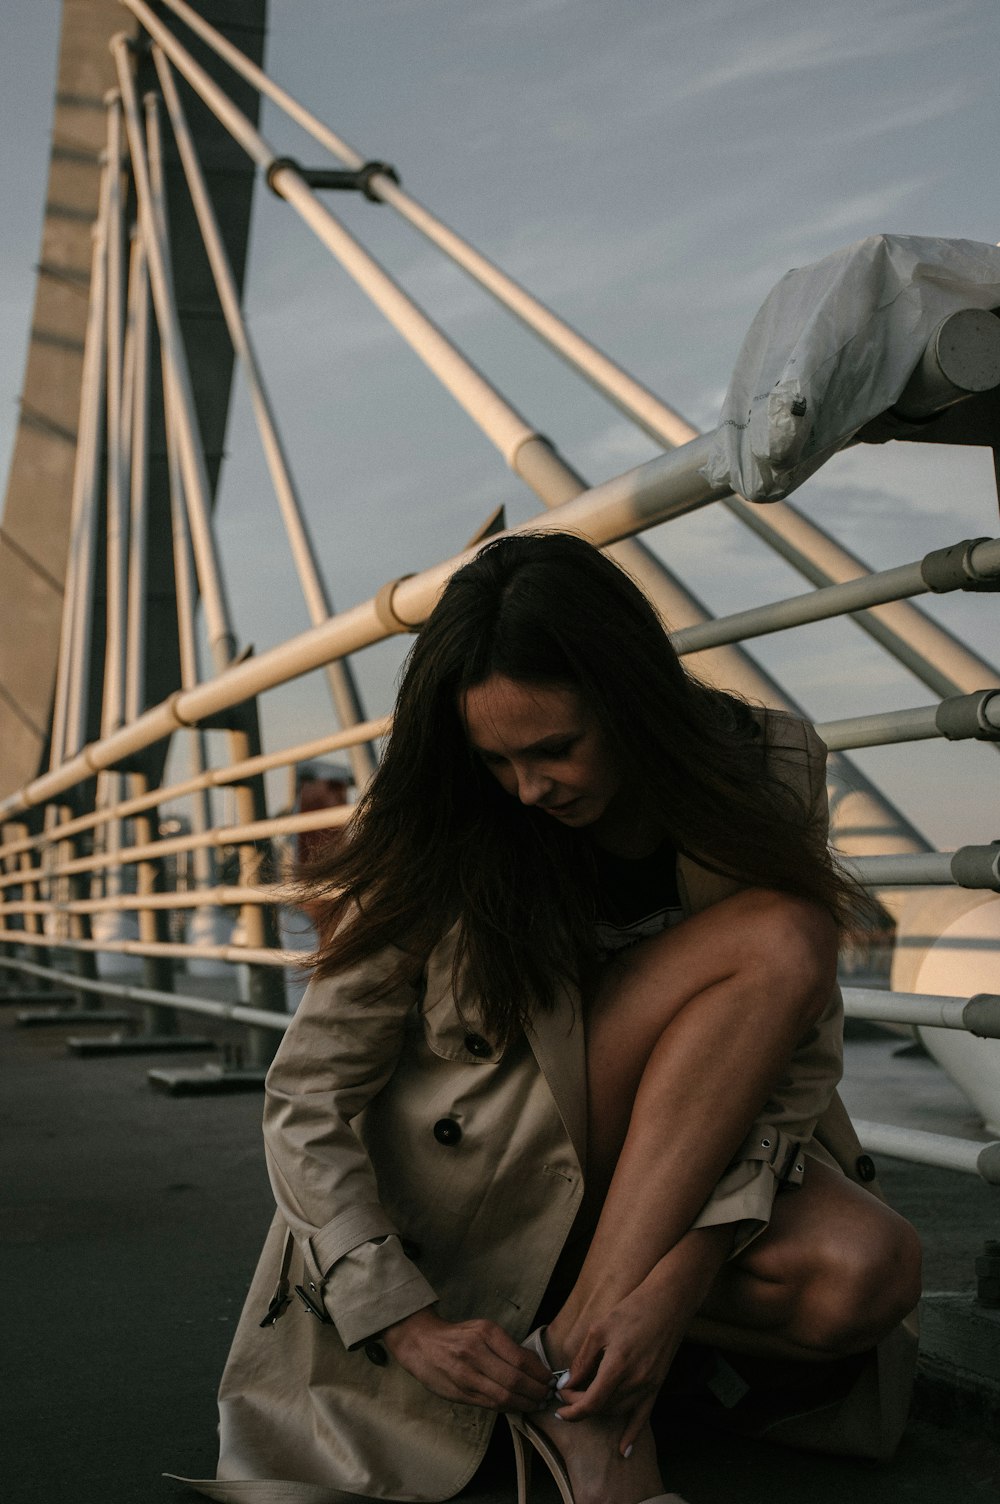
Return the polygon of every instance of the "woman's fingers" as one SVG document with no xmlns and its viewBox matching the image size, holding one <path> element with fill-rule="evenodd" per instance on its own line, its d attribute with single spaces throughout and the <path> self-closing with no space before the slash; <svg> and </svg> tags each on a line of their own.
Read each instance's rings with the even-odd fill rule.
<svg viewBox="0 0 1000 1504">
<path fill-rule="evenodd" d="M 655 1401 L 655 1390 L 641 1402 L 632 1413 L 621 1436 L 619 1443 L 619 1450 L 622 1456 L 626 1457 L 645 1426 L 649 1421 Z"/>
<path fill-rule="evenodd" d="M 537 1356 L 519 1346 L 500 1326 L 484 1319 L 452 1324 L 437 1318 L 417 1324 L 403 1343 L 395 1342 L 395 1355 L 413 1376 L 442 1398 L 499 1410 L 529 1410 L 539 1408 L 548 1399 L 550 1374 Z"/>
</svg>

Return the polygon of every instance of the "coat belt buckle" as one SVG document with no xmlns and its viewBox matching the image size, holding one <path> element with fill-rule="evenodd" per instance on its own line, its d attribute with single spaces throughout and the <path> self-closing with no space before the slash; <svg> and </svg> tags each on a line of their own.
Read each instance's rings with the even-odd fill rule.
<svg viewBox="0 0 1000 1504">
<path fill-rule="evenodd" d="M 301 1285 L 296 1285 L 294 1289 L 296 1294 L 302 1302 L 307 1312 L 313 1315 L 323 1324 L 332 1324 L 332 1320 L 320 1302 Z"/>
</svg>

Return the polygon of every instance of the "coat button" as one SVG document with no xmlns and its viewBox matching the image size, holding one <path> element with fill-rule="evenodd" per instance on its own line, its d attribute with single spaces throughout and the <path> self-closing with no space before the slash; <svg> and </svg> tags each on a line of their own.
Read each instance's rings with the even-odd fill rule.
<svg viewBox="0 0 1000 1504">
<path fill-rule="evenodd" d="M 458 1143 L 462 1136 L 462 1130 L 457 1122 L 449 1118 L 444 1118 L 435 1123 L 433 1130 L 434 1136 L 439 1143 L 450 1146 Z"/>
<path fill-rule="evenodd" d="M 387 1365 L 388 1361 L 388 1356 L 385 1348 L 379 1343 L 375 1341 L 369 1341 L 364 1346 L 364 1352 L 366 1357 L 376 1366 L 383 1367 Z"/>
<path fill-rule="evenodd" d="M 862 1154 L 856 1161 L 856 1171 L 859 1178 L 864 1182 L 870 1182 L 874 1180 L 876 1176 L 876 1167 L 871 1157 L 866 1154 Z"/>
<path fill-rule="evenodd" d="M 470 1033 L 465 1036 L 464 1043 L 466 1050 L 471 1054 L 479 1058 L 489 1058 L 493 1052 L 492 1047 L 486 1039 L 474 1033 Z"/>
</svg>

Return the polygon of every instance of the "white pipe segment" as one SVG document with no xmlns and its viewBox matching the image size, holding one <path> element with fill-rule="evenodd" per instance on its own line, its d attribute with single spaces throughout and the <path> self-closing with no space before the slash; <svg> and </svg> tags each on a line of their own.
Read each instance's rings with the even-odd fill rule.
<svg viewBox="0 0 1000 1504">
<path fill-rule="evenodd" d="M 941 696 L 1000 686 L 1000 671 L 915 607 L 902 601 L 875 606 L 853 619 L 916 676 Z M 755 506 L 738 497 L 728 497 L 723 503 L 795 568 L 819 587 L 850 582 L 871 573 L 867 565 L 837 542 L 785 500 Z"/>
<path fill-rule="evenodd" d="M 143 908 L 169 909 L 198 907 L 206 904 L 228 907 L 249 903 L 270 904 L 286 902 L 289 897 L 288 889 L 279 885 L 267 885 L 256 888 L 226 885 L 204 890 L 169 891 L 145 894 L 141 898 L 135 894 L 127 894 L 111 899 L 63 899 L 47 901 L 11 901 L 3 903 L 4 914 L 28 913 L 82 914 L 100 912 L 110 908 L 125 910 Z"/>
<path fill-rule="evenodd" d="M 392 180 L 382 175 L 373 180 L 378 195 L 402 213 L 568 361 L 651 436 L 669 446 L 683 445 L 698 437 L 698 430 L 614 363 L 406 195 Z M 857 618 L 858 624 L 938 693 L 966 692 L 1000 683 L 997 671 L 915 607 L 900 603 L 873 609 L 870 617 Z M 754 509 L 740 497 L 723 497 L 724 504 L 789 561 L 815 583 L 835 584 L 869 573 L 866 565 L 836 544 L 828 534 L 785 501 Z M 361 157 L 180 0 L 164 2 L 235 69 L 352 168 L 364 165 Z M 912 380 L 926 410 L 926 366 L 938 367 L 937 334 Z M 948 369 L 938 395 L 945 406 L 965 378 L 961 369 Z M 146 26 L 154 18 L 142 0 L 122 0 Z M 246 149 L 253 155 L 249 132 L 244 131 Z M 786 551 L 792 534 L 796 539 L 794 554 Z M 155 36 L 171 35 L 159 22 Z M 906 405 L 909 387 L 900 402 Z M 972 387 L 980 379 L 973 372 Z"/>
<path fill-rule="evenodd" d="M 240 1004 L 234 1004 L 99 979 L 94 980 L 22 960 L 0 957 L 0 966 L 44 979 L 64 983 L 76 991 L 100 993 L 128 1002 L 162 1004 L 201 1014 L 274 1029 L 283 1032 L 291 1022 L 291 1015 L 267 1012 Z M 298 958 L 287 952 L 291 963 Z"/>
<path fill-rule="evenodd" d="M 122 956 L 189 958 L 201 958 L 243 964 L 281 968 L 297 966 L 307 961 L 311 952 L 272 949 L 263 947 L 227 944 L 211 945 L 196 945 L 179 942 L 148 942 L 137 940 L 91 940 L 60 937 L 57 949 Z M 52 941 L 44 935 L 0 928 L 0 942 L 52 947 Z M 167 993 L 166 998 L 174 1005 L 174 995 Z M 74 979 L 74 986 L 81 985 Z"/>
<path fill-rule="evenodd" d="M 163 358 L 165 398 L 176 426 L 176 435 L 203 605 L 217 668 L 222 668 L 234 658 L 236 643 L 211 523 L 210 490 L 195 412 L 191 381 L 175 304 L 165 225 L 165 207 L 160 196 L 155 195 L 147 160 L 134 83 L 129 64 L 129 39 L 119 35 L 113 43 L 131 155 L 139 218 L 142 227 Z"/>
<path fill-rule="evenodd" d="M 365 289 L 477 422 L 489 432 L 489 428 L 450 383 L 448 371 L 435 363 L 435 336 L 443 338 L 427 321 L 433 343 L 411 337 L 409 313 L 424 317 L 407 299 L 400 307 L 403 323 L 396 322 L 392 306 L 401 292 L 388 278 L 377 292 L 370 276 L 386 277 L 379 266 L 355 243 L 316 199 L 293 165 L 278 169 L 268 144 L 162 24 L 152 17 L 143 0 L 125 0 L 160 43 L 192 85 L 255 160 L 269 169 L 269 182 L 313 215 L 313 226 L 336 255 L 346 247 L 366 270 L 359 278 Z M 837 815 L 868 832 L 878 828 L 893 845 L 916 849 L 925 844 L 922 838 L 858 770 L 844 763 L 842 783 L 849 793 L 850 816 L 844 798 L 837 801 Z M 528 432 L 507 455 L 508 462 L 548 505 L 565 503 L 582 489 L 583 483 L 542 437 Z M 680 626 L 706 619 L 703 608 L 642 543 L 633 542 L 613 552 L 648 591 L 665 616 Z M 718 669 L 717 682 L 795 712 L 802 712 L 741 649 L 731 648 L 716 654 L 706 669 L 710 675 Z M 668 442 L 695 431 L 662 403 L 658 408 Z M 464 359 L 445 345 L 444 356 L 454 375 L 462 370 L 453 361 Z M 624 395 L 639 399 L 644 391 L 636 385 Z M 645 392 L 646 412 L 657 401 Z M 383 175 L 378 178 L 379 185 L 390 181 Z M 226 57 L 239 56 L 232 48 Z"/>
<path fill-rule="evenodd" d="M 976 1174 L 991 1184 L 1000 1185 L 1000 1142 L 983 1143 L 919 1130 L 855 1119 L 854 1125 L 864 1149 L 908 1161 Z"/>
<path fill-rule="evenodd" d="M 158 46 L 153 45 L 152 54 L 222 310 L 234 348 L 242 363 L 260 438 L 297 573 L 312 623 L 316 625 L 333 615 L 333 607 L 302 510 L 251 337 L 242 312 L 238 288 L 168 60 Z M 334 707 L 341 724 L 349 727 L 365 719 L 362 703 L 348 662 L 329 663 L 326 670 Z M 368 743 L 356 743 L 349 751 L 356 784 L 362 788 L 375 767 L 374 751 Z"/>
<path fill-rule="evenodd" d="M 576 369 L 653 438 L 679 447 L 698 434 L 687 421 L 596 347 L 384 174 L 375 174 L 371 184 L 381 201 L 391 206 Z M 366 160 L 182 0 L 165 0 L 165 4 L 235 70 L 348 167 L 357 171 Z"/>
<path fill-rule="evenodd" d="M 830 751 L 891 744 L 936 738 L 942 735 L 936 720 L 937 705 L 898 711 L 846 718 L 816 724 L 816 730 Z"/>
<path fill-rule="evenodd" d="M 710 623 L 675 634 L 674 645 L 679 653 L 692 653 L 717 644 L 789 629 L 794 626 L 847 614 L 881 603 L 898 602 L 901 598 L 928 593 L 930 589 L 922 572 L 922 559 L 913 562 L 850 579 L 841 584 L 818 586 L 814 591 L 715 619 Z M 978 574 L 1000 577 L 1000 539 L 981 540 L 970 552 L 970 562 Z"/>
<path fill-rule="evenodd" d="M 125 697 L 125 717 L 131 720 L 143 708 L 145 700 L 146 634 L 146 581 L 148 517 L 149 368 L 150 364 L 149 317 L 149 293 L 142 237 L 138 230 L 133 240 L 129 286 L 131 375 L 130 467 L 130 513 Z"/>
<path fill-rule="evenodd" d="M 290 203 L 387 319 L 492 442 L 515 473 L 521 474 L 517 461 L 519 450 L 529 441 L 542 438 L 416 304 L 315 195 L 294 165 L 281 166 L 283 160 L 142 0 L 123 0 L 198 94 L 254 161 L 268 174 L 269 185 Z M 530 475 L 523 476 L 527 483 L 540 494 Z"/>
<path fill-rule="evenodd" d="M 106 435 L 106 646 L 101 725 L 102 735 L 108 735 L 123 723 L 127 596 L 127 554 L 128 520 L 126 507 L 127 473 L 124 450 L 125 436 L 122 405 L 123 391 L 124 322 L 124 223 L 123 219 L 121 101 L 114 93 L 108 99 L 108 121 L 109 197 L 107 266 Z"/>
<path fill-rule="evenodd" d="M 210 681 L 179 692 L 143 713 L 134 723 L 88 747 L 64 766 L 33 781 L 0 803 L 0 820 L 50 799 L 101 769 L 131 756 L 182 726 L 195 724 L 260 693 L 321 666 L 329 657 L 349 653 L 420 624 L 431 610 L 451 573 L 475 554 L 472 548 L 399 582 L 386 592 L 396 626 L 387 625 L 384 601 L 377 608 L 375 598 L 341 612 L 319 627 L 311 628 L 253 658 L 231 666 Z M 716 497 L 698 471 L 712 436 L 706 436 L 595 487 L 557 509 L 520 523 L 507 531 L 572 531 L 601 546 L 702 506 Z"/>
<path fill-rule="evenodd" d="M 73 481 L 68 575 L 61 627 L 49 767 L 56 767 L 82 746 L 85 736 L 85 693 L 88 686 L 96 553 L 96 502 L 100 471 L 100 431 L 102 419 L 105 351 L 107 226 L 110 194 L 110 170 L 106 161 L 101 176 L 98 218 L 94 227 L 88 314 L 81 379 L 79 416 Z"/>
<path fill-rule="evenodd" d="M 952 886 L 954 882 L 951 865 L 952 852 L 923 852 L 841 858 L 841 865 L 853 876 L 865 884 L 876 886 Z"/>
<path fill-rule="evenodd" d="M 984 998 L 955 997 L 926 994 L 890 992 L 880 989 L 844 986 L 843 990 L 845 1016 L 876 1022 L 967 1031 L 983 1038 L 1000 1038 L 1000 997 L 988 998 L 989 1008 L 983 1006 Z"/>
<path fill-rule="evenodd" d="M 260 754 L 219 767 L 205 769 L 196 775 L 175 784 L 161 787 L 141 796 L 132 795 L 116 805 L 106 809 L 95 810 L 66 822 L 59 830 L 59 840 L 65 840 L 114 818 L 125 819 L 161 803 L 187 797 L 200 791 L 223 788 L 255 777 L 270 770 L 312 760 L 346 747 L 354 740 L 370 740 L 389 734 L 391 717 L 383 717 L 334 734 L 273 752 Z M 51 834 L 41 833 L 0 843 L 0 861 L 25 851 L 44 849 L 52 840 Z"/>
<path fill-rule="evenodd" d="M 208 848 L 244 846 L 276 836 L 337 828 L 347 823 L 353 813 L 353 806 L 341 805 L 295 814 L 272 817 L 175 837 L 158 837 L 143 843 L 77 858 L 45 868 L 29 868 L 26 875 L 34 881 L 48 876 L 66 876 L 93 873 L 109 867 L 155 860 L 161 857 Z M 27 879 L 24 870 L 0 876 L 0 889 L 17 885 Z M 252 883 L 243 885 L 256 888 L 259 884 Z"/>
</svg>

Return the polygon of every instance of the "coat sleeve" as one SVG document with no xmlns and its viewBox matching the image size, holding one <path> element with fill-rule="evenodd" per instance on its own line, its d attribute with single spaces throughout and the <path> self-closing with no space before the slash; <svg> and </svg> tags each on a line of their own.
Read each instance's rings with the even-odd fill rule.
<svg viewBox="0 0 1000 1504">
<path fill-rule="evenodd" d="M 319 1295 L 346 1346 L 355 1347 L 376 1332 L 437 1300 L 435 1291 L 403 1251 L 397 1231 L 381 1205 L 374 1168 L 354 1127 L 354 1120 L 389 1080 L 400 1056 L 418 995 L 416 985 L 399 985 L 378 1000 L 366 995 L 397 957 L 388 952 L 360 966 L 310 983 L 268 1073 L 263 1127 L 268 1170 L 277 1205 L 303 1256 L 306 1281 L 314 1296 Z"/>
<path fill-rule="evenodd" d="M 732 1256 L 737 1255 L 768 1226 L 775 1193 L 801 1184 L 805 1170 L 804 1150 L 817 1124 L 832 1100 L 843 1069 L 843 1005 L 839 988 L 834 988 L 826 1008 L 795 1050 L 784 1077 L 777 1084 L 726 1173 L 721 1178 L 693 1225 L 699 1227 L 733 1223 L 736 1228 Z M 827 841 L 829 824 L 825 772 L 826 747 L 812 728 L 804 723 L 782 718 L 798 737 L 808 776 L 809 820 L 819 840 Z"/>
</svg>

